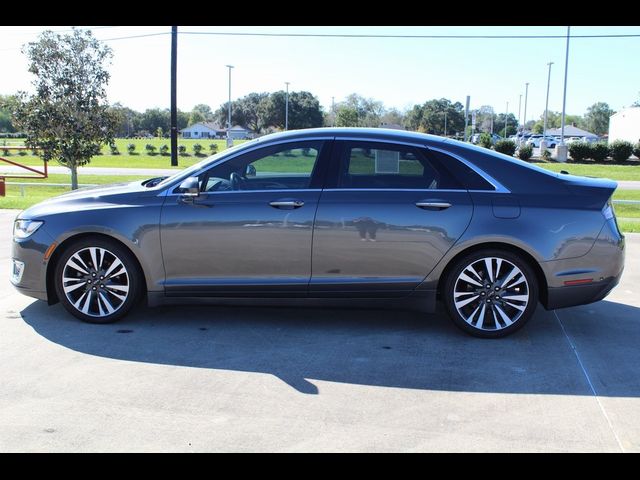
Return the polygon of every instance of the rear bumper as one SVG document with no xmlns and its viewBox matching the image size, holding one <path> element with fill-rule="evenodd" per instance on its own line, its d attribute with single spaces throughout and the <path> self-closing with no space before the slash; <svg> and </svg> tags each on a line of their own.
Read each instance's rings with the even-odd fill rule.
<svg viewBox="0 0 640 480">
<path fill-rule="evenodd" d="M 618 275 L 604 280 L 605 281 L 596 282 L 586 285 L 582 285 L 568 286 L 548 289 L 547 301 L 545 306 L 548 310 L 587 304 L 595 302 L 604 299 L 619 282 L 622 272 Z"/>
</svg>

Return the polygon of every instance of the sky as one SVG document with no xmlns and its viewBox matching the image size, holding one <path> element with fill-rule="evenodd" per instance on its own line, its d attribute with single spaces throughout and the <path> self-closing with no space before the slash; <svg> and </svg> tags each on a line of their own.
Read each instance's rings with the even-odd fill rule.
<svg viewBox="0 0 640 480">
<path fill-rule="evenodd" d="M 179 34 L 177 93 L 179 109 L 189 111 L 195 104 L 204 103 L 216 109 L 228 99 L 228 64 L 234 65 L 231 80 L 232 100 L 253 92 L 269 92 L 285 89 L 285 82 L 290 82 L 290 91 L 309 91 L 318 97 L 322 106 L 329 112 L 333 96 L 336 104 L 353 92 L 384 102 L 385 106 L 403 110 L 431 99 L 444 97 L 464 104 L 467 95 L 471 96 L 470 109 L 490 104 L 499 113 L 504 111 L 524 115 L 525 83 L 529 83 L 526 120 L 538 119 L 544 111 L 549 61 L 553 62 L 550 81 L 549 110 L 562 111 L 566 39 L 421 39 L 270 37 Z M 170 108 L 170 34 L 118 40 L 127 36 L 170 32 L 170 26 L 79 26 L 90 30 L 113 49 L 107 99 L 140 111 L 150 108 Z M 566 107 L 567 114 L 583 115 L 592 103 L 604 101 L 617 111 L 640 99 L 640 36 L 632 38 L 572 38 L 570 42 Z M 327 34 L 500 35 L 566 35 L 566 26 L 393 27 L 253 26 L 179 26 L 178 32 L 322 33 Z M 69 26 L 23 27 L 0 27 L 0 65 L 4 66 L 0 80 L 0 94 L 12 94 L 19 90 L 29 90 L 32 77 L 27 71 L 27 59 L 20 49 L 23 44 L 35 40 L 41 31 L 48 29 L 63 33 Z M 571 35 L 640 34 L 639 26 L 577 26 L 571 28 Z"/>
</svg>

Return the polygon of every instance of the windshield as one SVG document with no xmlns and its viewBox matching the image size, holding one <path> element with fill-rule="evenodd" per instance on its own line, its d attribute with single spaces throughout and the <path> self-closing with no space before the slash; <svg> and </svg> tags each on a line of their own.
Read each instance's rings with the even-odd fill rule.
<svg viewBox="0 0 640 480">
<path fill-rule="evenodd" d="M 161 188 L 170 184 L 179 178 L 187 178 L 202 169 L 206 165 L 222 159 L 228 155 L 233 153 L 243 148 L 254 144 L 260 140 L 257 138 L 246 142 L 236 145 L 204 159 L 185 169 L 179 170 L 174 174 L 164 179 L 159 183 L 156 186 Z"/>
</svg>

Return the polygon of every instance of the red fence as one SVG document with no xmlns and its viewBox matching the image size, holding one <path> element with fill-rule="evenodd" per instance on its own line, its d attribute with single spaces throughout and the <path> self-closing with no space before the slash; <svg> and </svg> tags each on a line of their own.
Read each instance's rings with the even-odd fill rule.
<svg viewBox="0 0 640 480">
<path fill-rule="evenodd" d="M 0 157 L 0 161 L 20 168 L 32 173 L 31 175 L 24 175 L 4 173 L 0 173 L 0 197 L 6 195 L 5 180 L 8 178 L 40 178 L 44 179 L 48 178 L 47 162 L 43 160 L 43 170 L 39 170 L 33 167 L 25 165 Z M 8 146 L 0 145 L 0 150 L 12 150 L 16 151 L 35 150 L 22 146 Z"/>
</svg>

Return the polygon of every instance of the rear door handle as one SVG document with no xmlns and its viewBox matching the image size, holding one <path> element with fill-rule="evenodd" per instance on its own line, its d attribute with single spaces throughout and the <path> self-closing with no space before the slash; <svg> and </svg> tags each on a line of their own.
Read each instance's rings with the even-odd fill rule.
<svg viewBox="0 0 640 480">
<path fill-rule="evenodd" d="M 430 210 L 443 210 L 451 207 L 451 204 L 447 202 L 435 201 L 422 201 L 420 202 L 416 202 L 416 206 L 423 209 Z"/>
<path fill-rule="evenodd" d="M 276 201 L 272 201 L 269 203 L 271 207 L 282 209 L 293 209 L 302 207 L 304 204 L 304 202 L 300 200 L 280 200 Z"/>
</svg>

